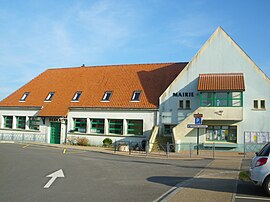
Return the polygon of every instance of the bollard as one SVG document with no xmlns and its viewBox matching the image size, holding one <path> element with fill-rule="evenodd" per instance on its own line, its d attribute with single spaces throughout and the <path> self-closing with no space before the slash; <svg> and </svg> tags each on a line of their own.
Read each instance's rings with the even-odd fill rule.
<svg viewBox="0 0 270 202">
<path fill-rule="evenodd" d="M 213 141 L 213 148 L 212 146 L 213 154 L 213 159 L 215 159 L 215 143 Z"/>
<path fill-rule="evenodd" d="M 189 143 L 190 156 L 191 159 L 192 154 L 191 156 L 192 151 L 191 147 L 191 143 Z"/>
<path fill-rule="evenodd" d="M 167 142 L 166 155 L 168 159 L 169 157 L 169 142 Z"/>
<path fill-rule="evenodd" d="M 147 141 L 145 146 L 146 156 L 148 156 L 149 150 L 149 141 Z"/>
<path fill-rule="evenodd" d="M 129 155 L 131 155 L 131 141 L 129 141 Z"/>
</svg>

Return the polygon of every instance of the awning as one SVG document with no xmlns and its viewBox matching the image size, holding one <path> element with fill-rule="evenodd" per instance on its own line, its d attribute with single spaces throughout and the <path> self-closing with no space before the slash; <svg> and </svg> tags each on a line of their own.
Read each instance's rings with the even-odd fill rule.
<svg viewBox="0 0 270 202">
<path fill-rule="evenodd" d="M 221 73 L 217 74 L 200 74 L 199 76 L 198 87 L 198 91 L 245 91 L 244 78 L 243 73 Z"/>
</svg>

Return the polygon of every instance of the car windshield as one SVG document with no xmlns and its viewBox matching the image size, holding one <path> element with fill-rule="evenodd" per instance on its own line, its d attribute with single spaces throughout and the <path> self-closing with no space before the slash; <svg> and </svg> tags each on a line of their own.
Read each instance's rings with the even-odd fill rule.
<svg viewBox="0 0 270 202">
<path fill-rule="evenodd" d="M 257 156 L 269 156 L 270 146 L 270 144 L 266 144 L 257 154 Z"/>
</svg>

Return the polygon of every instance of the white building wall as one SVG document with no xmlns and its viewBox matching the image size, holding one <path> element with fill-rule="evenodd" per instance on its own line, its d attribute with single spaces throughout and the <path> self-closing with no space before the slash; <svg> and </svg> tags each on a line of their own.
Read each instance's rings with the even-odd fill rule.
<svg viewBox="0 0 270 202">
<path fill-rule="evenodd" d="M 144 139 L 146 139 L 150 136 L 153 126 L 157 124 L 156 122 L 157 116 L 157 110 L 144 110 L 146 111 L 140 110 L 104 110 L 94 111 L 89 109 L 77 110 L 71 109 L 67 117 L 68 121 L 68 127 L 67 125 L 68 136 L 72 136 L 86 137 L 90 140 L 90 144 L 95 145 L 101 145 L 103 140 L 106 138 L 110 138 L 114 141 L 122 140 L 123 141 L 127 141 L 132 140 L 130 141 L 140 142 Z M 86 134 L 80 133 L 70 133 L 69 131 L 74 129 L 74 118 L 87 118 L 87 131 L 90 126 L 90 119 L 105 119 L 104 125 L 105 127 L 104 131 L 105 135 L 99 134 L 87 133 Z M 135 120 L 143 120 L 143 136 L 128 135 L 126 131 L 127 127 L 126 120 L 130 119 Z M 124 119 L 123 127 L 124 135 L 119 135 L 109 134 L 108 129 L 108 119 Z"/>
<path fill-rule="evenodd" d="M 243 120 L 237 124 L 238 128 L 238 143 L 243 143 L 243 135 L 244 131 L 263 131 L 270 132 L 270 125 L 269 123 L 270 115 L 269 111 L 270 107 L 270 80 L 255 64 L 221 28 L 218 28 L 209 40 L 205 44 L 189 64 L 178 76 L 167 89 L 160 98 L 160 117 L 161 119 L 160 124 L 162 124 L 162 112 L 172 112 L 172 123 L 177 124 L 181 121 L 177 116 L 179 113 L 183 113 L 185 117 L 199 107 L 199 93 L 197 92 L 198 80 L 199 74 L 208 73 L 243 73 L 245 82 L 245 91 L 243 95 L 244 100 L 243 105 Z M 176 92 L 194 92 L 194 98 L 190 98 L 192 107 L 191 110 L 185 111 L 187 110 L 178 111 L 178 100 L 181 98 L 171 96 Z M 253 110 L 253 99 L 264 99 L 266 102 L 266 110 L 263 111 Z"/>
</svg>

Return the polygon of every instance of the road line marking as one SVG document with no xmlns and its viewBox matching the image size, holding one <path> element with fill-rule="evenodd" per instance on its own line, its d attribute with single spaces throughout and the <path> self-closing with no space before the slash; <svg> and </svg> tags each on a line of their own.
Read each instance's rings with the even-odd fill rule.
<svg viewBox="0 0 270 202">
<path fill-rule="evenodd" d="M 47 177 L 51 177 L 51 178 L 44 187 L 45 188 L 50 188 L 51 185 L 57 178 L 62 177 L 62 178 L 65 177 L 62 169 L 61 169 L 57 171 L 55 171 L 55 172 L 51 174 L 46 176 Z"/>
<path fill-rule="evenodd" d="M 22 147 L 23 149 L 31 145 L 29 144 L 26 145 Z"/>
<path fill-rule="evenodd" d="M 256 200 L 261 200 L 270 201 L 270 199 L 264 198 L 250 197 L 237 196 L 234 198 L 239 199 L 243 199 Z"/>
<path fill-rule="evenodd" d="M 64 149 L 63 152 L 64 155 L 66 153 L 66 149 Z"/>
</svg>

